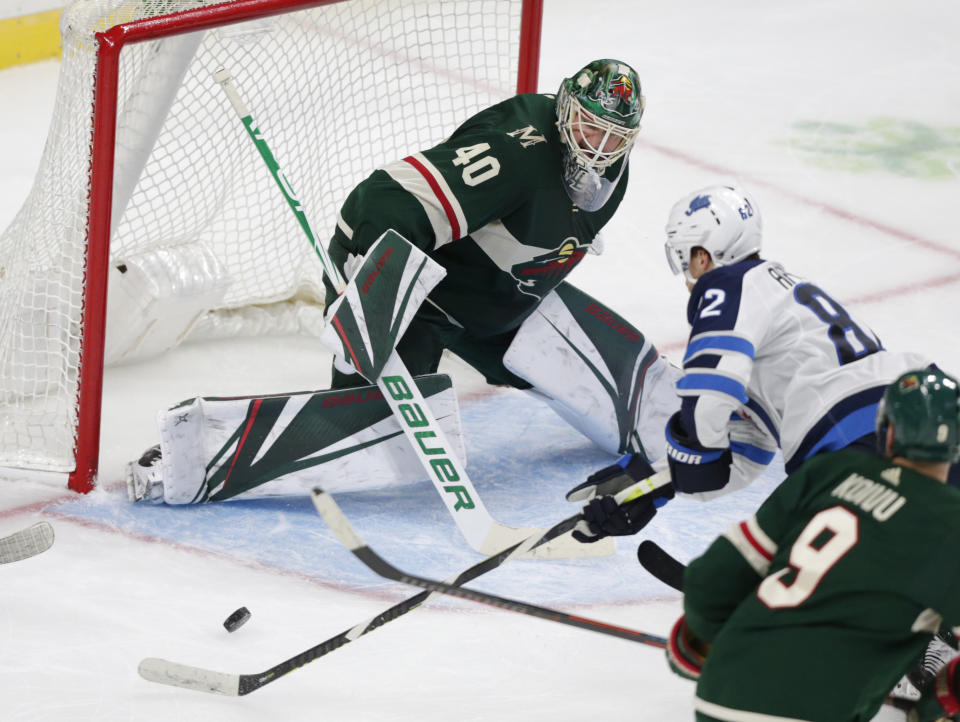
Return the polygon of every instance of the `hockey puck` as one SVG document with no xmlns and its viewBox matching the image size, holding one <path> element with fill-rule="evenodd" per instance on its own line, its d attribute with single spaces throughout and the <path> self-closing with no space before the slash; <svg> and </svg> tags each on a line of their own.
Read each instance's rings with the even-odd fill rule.
<svg viewBox="0 0 960 722">
<path fill-rule="evenodd" d="M 224 628 L 231 633 L 235 631 L 246 623 L 250 619 L 251 615 L 250 611 L 245 607 L 241 607 L 229 615 L 223 623 Z"/>
</svg>

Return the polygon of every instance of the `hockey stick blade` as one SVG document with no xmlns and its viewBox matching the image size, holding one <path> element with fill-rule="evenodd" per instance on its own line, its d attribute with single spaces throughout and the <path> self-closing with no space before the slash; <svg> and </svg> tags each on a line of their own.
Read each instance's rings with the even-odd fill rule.
<svg viewBox="0 0 960 722">
<path fill-rule="evenodd" d="M 639 546 L 637 550 L 638 561 L 650 574 L 665 584 L 679 591 L 683 592 L 683 576 L 686 566 L 673 557 L 655 542 L 645 539 Z"/>
<path fill-rule="evenodd" d="M 411 575 L 396 568 L 380 556 L 360 538 L 332 497 L 321 489 L 315 488 L 312 497 L 318 512 L 337 537 L 358 559 L 379 576 L 428 590 L 465 599 L 575 627 L 600 633 L 659 648 L 665 648 L 666 640 L 661 637 L 604 622 L 486 593 L 468 589 L 458 585 Z"/>
<path fill-rule="evenodd" d="M 42 521 L 0 539 L 0 563 L 9 563 L 25 559 L 44 552 L 53 545 L 55 536 L 52 526 L 47 521 Z"/>
<path fill-rule="evenodd" d="M 431 596 L 431 592 L 424 591 L 398 603 L 374 617 L 355 626 L 262 672 L 250 674 L 230 674 L 156 658 L 147 658 L 141 661 L 138 670 L 140 676 L 149 681 L 192 690 L 231 696 L 244 696 L 349 643 L 383 625 L 417 608 Z M 452 585 L 463 584 L 498 567 L 507 561 L 536 551 L 538 547 L 570 531 L 581 517 L 575 515 L 533 535 L 475 564 L 449 580 Z"/>
</svg>

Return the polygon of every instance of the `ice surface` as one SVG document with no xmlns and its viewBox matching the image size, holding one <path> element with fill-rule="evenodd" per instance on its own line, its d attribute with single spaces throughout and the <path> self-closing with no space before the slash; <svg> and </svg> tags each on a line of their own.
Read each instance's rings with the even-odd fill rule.
<svg viewBox="0 0 960 722">
<path fill-rule="evenodd" d="M 86 497 L 26 482 L 5 484 L 0 492 L 0 536 L 46 518 L 58 535 L 52 550 L 3 568 L 0 683 L 3 720 L 53 721 L 468 720 L 692 719 L 692 686 L 670 674 L 658 650 L 460 601 L 435 601 L 241 700 L 151 685 L 136 676 L 140 658 L 158 656 L 228 672 L 259 672 L 417 592 L 374 577 L 336 543 L 306 498 L 172 508 L 128 504 L 120 481 L 122 465 L 155 440 L 155 409 L 193 395 L 251 393 L 324 387 L 329 357 L 313 340 L 194 343 L 164 358 L 107 371 L 100 489 Z M 868 8 L 851 0 L 783 5 L 750 0 L 723 3 L 614 0 L 590 4 L 553 0 L 545 4 L 540 89 L 552 92 L 563 77 L 594 57 L 617 57 L 637 66 L 648 102 L 640 144 L 632 157 L 628 198 L 605 232 L 606 253 L 586 259 L 570 280 L 613 306 L 667 353 L 678 356 L 685 338 L 685 289 L 668 271 L 661 247 L 666 212 L 678 196 L 718 180 L 740 179 L 754 191 L 765 218 L 765 256 L 784 261 L 792 271 L 809 276 L 871 324 L 889 348 L 925 350 L 947 370 L 960 371 L 960 344 L 954 331 L 960 276 L 960 240 L 951 216 L 960 199 L 960 63 L 954 50 L 960 8 L 953 2 L 877 0 Z M 609 459 L 535 402 L 517 392 L 485 388 L 474 373 L 450 363 L 460 394 L 472 478 L 492 514 L 511 525 L 548 525 L 574 512 L 562 493 Z M 513 562 L 474 582 L 475 587 L 663 635 L 680 611 L 679 595 L 647 576 L 633 558 L 638 539 L 623 539 L 615 556 L 598 560 Z M 411 573 L 444 578 L 480 559 L 463 542 L 429 484 L 337 498 L 357 528 L 388 559 Z M 58 65 L 56 61 L 0 71 L 0 125 L 5 148 L 0 184 L 0 228 L 6 227 L 29 188 L 50 115 Z M 706 506 L 675 499 L 644 533 L 684 560 L 698 554 L 727 524 L 752 512 L 780 477 L 777 464 L 761 483 Z M 254 613 L 250 622 L 231 636 L 220 626 L 225 615 L 242 604 Z"/>
</svg>

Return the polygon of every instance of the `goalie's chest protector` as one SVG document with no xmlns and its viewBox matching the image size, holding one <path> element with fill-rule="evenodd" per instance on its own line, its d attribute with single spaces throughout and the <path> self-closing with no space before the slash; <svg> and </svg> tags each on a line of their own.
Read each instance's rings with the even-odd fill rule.
<svg viewBox="0 0 960 722">
<path fill-rule="evenodd" d="M 448 273 L 429 297 L 465 328 L 482 337 L 514 330 L 584 257 L 599 232 L 620 204 L 626 185 L 626 170 L 608 202 L 598 212 L 586 212 L 573 205 L 562 184 L 562 145 L 556 128 L 553 96 L 519 95 L 474 116 L 442 144 L 383 169 L 415 199 L 417 212 L 425 214 L 433 232 L 433 245 L 425 249 Z"/>
</svg>

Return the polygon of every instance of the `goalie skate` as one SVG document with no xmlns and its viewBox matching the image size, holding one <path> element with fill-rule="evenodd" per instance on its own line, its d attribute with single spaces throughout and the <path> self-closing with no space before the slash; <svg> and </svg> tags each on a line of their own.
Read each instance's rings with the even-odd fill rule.
<svg viewBox="0 0 960 722">
<path fill-rule="evenodd" d="M 160 444 L 148 448 L 137 461 L 128 463 L 126 473 L 128 497 L 131 502 L 137 502 L 144 501 L 156 504 L 164 503 L 163 493 L 162 462 Z"/>
</svg>

